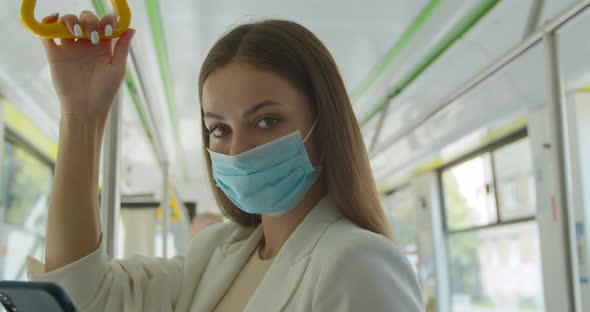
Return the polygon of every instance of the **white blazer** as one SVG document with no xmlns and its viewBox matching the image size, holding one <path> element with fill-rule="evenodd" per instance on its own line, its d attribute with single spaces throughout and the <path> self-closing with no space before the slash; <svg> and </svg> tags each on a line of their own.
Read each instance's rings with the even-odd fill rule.
<svg viewBox="0 0 590 312">
<path fill-rule="evenodd" d="M 360 228 L 342 216 L 334 206 L 329 196 L 325 196 L 292 234 L 276 256 L 269 270 L 246 307 L 245 311 L 384 311 L 409 312 L 424 311 L 421 290 L 413 270 L 407 259 L 392 242 L 381 236 Z M 35 281 L 51 281 L 62 285 L 80 311 L 210 311 L 223 296 L 262 237 L 262 227 L 248 228 L 230 222 L 209 227 L 192 240 L 186 257 L 167 259 L 137 256 L 128 259 L 108 261 L 103 243 L 91 254 L 57 270 L 43 274 L 43 264 L 32 258 L 27 261 L 28 279 Z"/>
</svg>

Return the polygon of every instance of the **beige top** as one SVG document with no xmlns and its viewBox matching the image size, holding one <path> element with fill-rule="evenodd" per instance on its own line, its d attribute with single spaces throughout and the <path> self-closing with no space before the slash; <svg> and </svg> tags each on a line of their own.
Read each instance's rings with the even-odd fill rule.
<svg viewBox="0 0 590 312">
<path fill-rule="evenodd" d="M 264 278 L 274 259 L 262 260 L 259 255 L 260 246 L 254 250 L 235 279 L 230 287 L 214 309 L 213 312 L 238 311 L 243 311 L 254 293 Z"/>
</svg>

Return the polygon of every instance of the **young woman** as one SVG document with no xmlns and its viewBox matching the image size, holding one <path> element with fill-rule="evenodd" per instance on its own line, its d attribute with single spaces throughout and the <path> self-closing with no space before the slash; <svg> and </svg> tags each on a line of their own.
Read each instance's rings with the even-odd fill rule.
<svg viewBox="0 0 590 312">
<path fill-rule="evenodd" d="M 81 311 L 423 311 L 421 291 L 410 264 L 395 246 L 379 201 L 360 130 L 335 62 L 323 44 L 305 28 L 293 22 L 272 20 L 238 26 L 222 37 L 213 47 L 202 66 L 199 83 L 205 157 L 213 190 L 222 211 L 232 222 L 211 226 L 195 237 L 186 256 L 167 259 L 140 257 L 108 262 L 101 238 L 97 194 L 99 155 L 105 121 L 123 78 L 128 49 L 135 30 L 130 30 L 118 40 L 113 53 L 110 40 L 97 41 L 99 32 L 108 33 L 115 29 L 116 17 L 108 16 L 101 20 L 86 10 L 80 16 L 46 17 L 45 23 L 64 22 L 73 34 L 81 35 L 80 24 L 84 25 L 91 40 L 63 40 L 60 46 L 50 40 L 43 40 L 61 107 L 59 152 L 50 204 L 47 231 L 45 265 L 29 258 L 28 271 L 30 280 L 55 282 L 63 286 Z"/>
</svg>

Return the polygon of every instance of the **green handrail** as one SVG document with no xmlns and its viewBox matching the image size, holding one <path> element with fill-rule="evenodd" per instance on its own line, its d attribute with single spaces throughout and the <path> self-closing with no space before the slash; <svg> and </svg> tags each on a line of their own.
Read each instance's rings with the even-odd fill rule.
<svg viewBox="0 0 590 312">
<path fill-rule="evenodd" d="M 108 12 L 107 8 L 103 0 L 92 0 L 92 3 L 99 16 L 99 18 L 104 16 L 109 13 Z"/>
<path fill-rule="evenodd" d="M 131 73 L 131 69 L 127 66 L 125 77 L 125 84 L 129 91 L 136 112 L 140 120 L 143 129 L 149 141 L 155 156 L 159 158 L 158 154 L 156 150 L 154 139 L 152 132 L 148 126 L 145 113 L 139 103 L 139 97 L 135 82 Z M 92 0 L 93 5 L 99 16 L 101 17 L 108 14 L 108 10 L 105 5 L 104 0 Z"/>
<path fill-rule="evenodd" d="M 389 93 L 383 96 L 370 112 L 360 119 L 360 125 L 363 126 L 365 125 L 380 112 L 387 107 L 391 100 L 399 94 L 419 76 L 458 40 L 462 37 L 472 28 L 488 13 L 499 3 L 499 0 L 482 0 L 479 5 L 470 11 L 453 29 L 449 34 L 442 39 L 442 40 L 409 74 L 391 89 Z"/>
<path fill-rule="evenodd" d="M 161 76 L 164 87 L 170 119 L 173 130 L 177 159 L 181 165 L 183 177 L 186 182 L 187 178 L 187 166 L 185 157 L 180 145 L 180 136 L 176 119 L 177 118 L 174 103 L 174 99 L 170 85 L 168 59 L 163 34 L 161 19 L 158 4 L 158 0 L 145 0 L 147 12 L 149 19 L 156 52 L 160 68 Z"/>
<path fill-rule="evenodd" d="M 157 57 L 160 68 L 162 82 L 163 84 L 168 108 L 172 127 L 177 159 L 182 168 L 183 178 L 187 180 L 186 160 L 183 152 L 180 146 L 180 139 L 179 132 L 176 120 L 176 113 L 169 80 L 169 70 L 167 60 L 167 56 L 163 39 L 161 22 L 159 14 L 159 9 L 157 5 L 157 0 L 146 0 L 146 6 L 152 32 Z M 139 97 L 135 86 L 135 82 L 128 67 L 125 78 L 126 85 L 130 91 L 133 102 L 147 137 L 149 139 L 155 154 L 157 156 L 153 135 L 148 126 L 146 120 L 145 113 L 139 104 Z M 99 16 L 105 16 L 108 12 L 104 0 L 91 0 Z"/>
<path fill-rule="evenodd" d="M 433 14 L 441 2 L 440 0 L 432 0 L 420 13 L 400 38 L 390 49 L 380 62 L 370 71 L 368 75 L 354 91 L 351 96 L 352 103 L 356 103 L 360 98 L 370 87 L 378 77 L 382 75 L 386 68 L 390 65 L 400 52 L 411 40 Z"/>
</svg>

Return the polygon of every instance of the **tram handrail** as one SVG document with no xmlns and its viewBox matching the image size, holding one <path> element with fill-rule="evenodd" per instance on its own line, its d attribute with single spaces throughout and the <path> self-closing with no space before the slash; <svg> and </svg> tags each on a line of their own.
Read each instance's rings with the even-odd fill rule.
<svg viewBox="0 0 590 312">
<path fill-rule="evenodd" d="M 546 33 L 555 31 L 556 29 L 582 12 L 590 6 L 590 0 L 584 0 L 575 4 L 563 14 L 551 21 L 547 23 L 539 30 L 532 34 L 519 45 L 506 53 L 496 62 L 490 65 L 476 75 L 466 83 L 460 87 L 449 96 L 445 98 L 430 111 L 422 117 L 402 129 L 395 135 L 386 138 L 384 143 L 372 150 L 369 155 L 371 159 L 383 152 L 390 146 L 408 135 L 421 125 L 425 123 L 445 108 L 477 86 L 498 71 L 525 52 L 534 45 L 541 42 Z"/>
<path fill-rule="evenodd" d="M 66 25 L 62 23 L 50 23 L 48 24 L 39 22 L 35 17 L 35 8 L 38 0 L 23 0 L 21 7 L 21 21 L 25 28 L 31 32 L 43 38 L 48 38 L 73 39 L 77 38 L 84 39 L 88 39 L 88 35 L 84 28 L 84 25 L 80 25 L 83 31 L 83 36 L 77 37 L 69 31 Z M 127 0 L 109 0 L 118 18 L 117 26 L 112 36 L 107 36 L 103 33 L 100 34 L 100 39 L 114 38 L 119 37 L 125 33 L 129 27 L 132 15 Z"/>
</svg>

